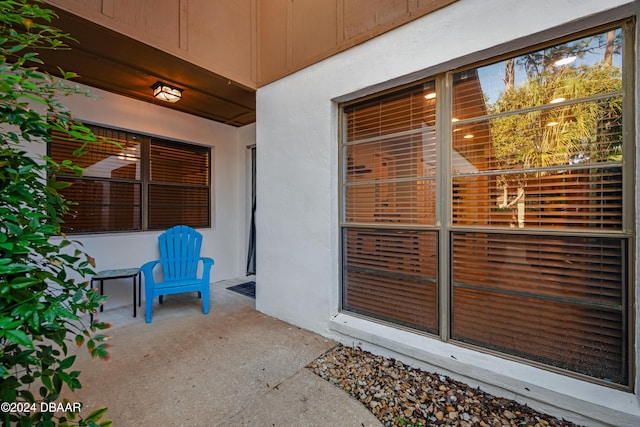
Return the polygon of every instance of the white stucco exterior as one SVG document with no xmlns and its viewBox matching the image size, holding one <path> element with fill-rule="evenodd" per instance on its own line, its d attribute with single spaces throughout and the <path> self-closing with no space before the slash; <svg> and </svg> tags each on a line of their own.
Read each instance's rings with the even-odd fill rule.
<svg viewBox="0 0 640 427">
<path fill-rule="evenodd" d="M 468 349 L 425 336 L 401 330 L 339 312 L 340 272 L 338 161 L 338 102 L 354 98 L 552 39 L 639 14 L 640 2 L 627 0 L 460 0 L 454 4 L 259 89 L 257 94 L 258 200 L 257 310 L 345 343 L 413 362 L 417 366 L 447 374 L 493 393 L 525 402 L 532 406 L 582 424 L 640 425 L 637 379 L 634 393 L 597 385 Z M 636 128 L 640 128 L 636 111 Z"/>
<path fill-rule="evenodd" d="M 212 147 L 212 227 L 198 230 L 203 234 L 202 256 L 211 257 L 216 261 L 211 273 L 211 282 L 244 276 L 247 230 L 245 225 L 247 213 L 245 194 L 246 168 L 246 146 L 255 143 L 255 124 L 237 128 L 175 111 L 162 106 L 146 103 L 93 88 L 88 88 L 96 99 L 77 95 L 61 99 L 77 119 L 94 124 Z M 69 236 L 83 244 L 83 250 L 96 259 L 96 270 L 137 267 L 148 261 L 158 259 L 157 237 L 162 231 L 139 232 Z M 110 308 L 131 304 L 131 279 L 105 281 L 105 292 L 111 296 L 106 305 Z M 28 148 L 33 152 L 45 153 L 46 147 L 41 144 L 33 144 Z"/>
</svg>

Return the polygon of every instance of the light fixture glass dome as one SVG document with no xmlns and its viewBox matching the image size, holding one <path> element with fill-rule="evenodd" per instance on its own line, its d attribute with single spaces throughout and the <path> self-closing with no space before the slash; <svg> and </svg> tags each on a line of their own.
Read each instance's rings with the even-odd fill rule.
<svg viewBox="0 0 640 427">
<path fill-rule="evenodd" d="M 182 90 L 171 86 L 165 83 L 158 81 L 152 86 L 153 92 L 153 96 L 157 99 L 168 102 L 174 103 L 180 100 L 182 96 Z"/>
</svg>

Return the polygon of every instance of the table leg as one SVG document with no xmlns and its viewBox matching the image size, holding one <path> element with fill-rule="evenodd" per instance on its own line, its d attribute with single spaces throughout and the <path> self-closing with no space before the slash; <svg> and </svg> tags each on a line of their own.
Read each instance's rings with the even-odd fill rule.
<svg viewBox="0 0 640 427">
<path fill-rule="evenodd" d="M 93 313 L 94 312 L 90 311 L 90 324 L 94 323 L 93 322 Z M 91 282 L 91 288 L 93 288 L 93 284 L 94 280 L 92 277 Z"/>
<path fill-rule="evenodd" d="M 136 288 L 137 274 L 133 276 L 133 316 L 135 319 L 136 315 Z"/>
<path fill-rule="evenodd" d="M 99 280 L 100 284 L 100 296 L 103 296 L 103 280 L 101 279 Z M 103 312 L 103 303 L 101 303 L 100 306 L 100 312 Z"/>
</svg>

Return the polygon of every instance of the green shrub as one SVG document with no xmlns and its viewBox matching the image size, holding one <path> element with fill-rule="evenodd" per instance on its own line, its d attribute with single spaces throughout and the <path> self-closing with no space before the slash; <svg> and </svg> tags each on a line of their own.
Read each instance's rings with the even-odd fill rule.
<svg viewBox="0 0 640 427">
<path fill-rule="evenodd" d="M 65 415 L 40 410 L 48 403 L 62 404 L 61 393 L 66 385 L 72 391 L 81 387 L 79 372 L 72 369 L 76 356 L 68 356 L 68 344 L 86 346 L 92 357 L 109 358 L 107 341 L 102 331 L 110 325 L 97 321 L 87 326 L 79 318 L 80 313 L 94 312 L 103 300 L 84 278 L 93 273 L 94 260 L 81 250 L 81 245 L 60 234 L 60 225 L 69 205 L 57 191 L 69 184 L 55 181 L 54 173 L 62 169 L 79 174 L 83 171 L 70 160 L 57 164 L 47 157 L 35 158 L 27 153 L 25 145 L 31 143 L 46 143 L 52 131 L 62 132 L 88 145 L 97 139 L 87 128 L 75 120 L 58 99 L 63 96 L 84 92 L 37 70 L 42 63 L 37 54 L 39 49 L 68 49 L 66 43 L 74 39 L 49 25 L 56 15 L 50 10 L 41 8 L 41 0 L 0 0 L 0 372 L 0 402 L 5 402 L 0 417 L 4 425 L 37 426 L 62 425 L 110 425 L 111 421 L 102 421 L 104 408 L 81 416 L 76 412 L 69 412 Z M 10 402 L 20 402 L 22 407 L 33 406 L 21 413 L 3 411 Z M 60 71 L 67 81 L 75 74 Z"/>
</svg>

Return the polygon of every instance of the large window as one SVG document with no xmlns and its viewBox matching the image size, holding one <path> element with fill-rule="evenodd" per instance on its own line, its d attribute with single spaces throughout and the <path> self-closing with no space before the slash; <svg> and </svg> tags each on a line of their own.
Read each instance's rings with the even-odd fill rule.
<svg viewBox="0 0 640 427">
<path fill-rule="evenodd" d="M 73 184 L 61 192 L 72 204 L 70 213 L 64 217 L 63 231 L 69 233 L 126 231 L 154 229 L 163 229 L 180 224 L 207 228 L 210 224 L 210 148 L 160 139 L 149 136 L 95 126 L 89 126 L 96 135 L 107 140 L 88 145 L 88 152 L 76 159 L 76 163 L 84 168 L 84 176 L 66 175 L 57 178 Z M 73 153 L 79 146 L 77 142 L 54 135 L 49 146 L 50 156 L 55 160 L 74 159 Z"/>
<path fill-rule="evenodd" d="M 610 383 L 630 385 L 629 293 L 634 227 L 633 179 L 634 175 L 632 127 L 625 120 L 634 118 L 630 68 L 633 37 L 624 25 L 576 37 L 485 65 L 461 69 L 394 91 L 342 106 L 341 162 L 343 265 L 342 309 L 436 334 L 443 339 L 491 350 Z"/>
</svg>

